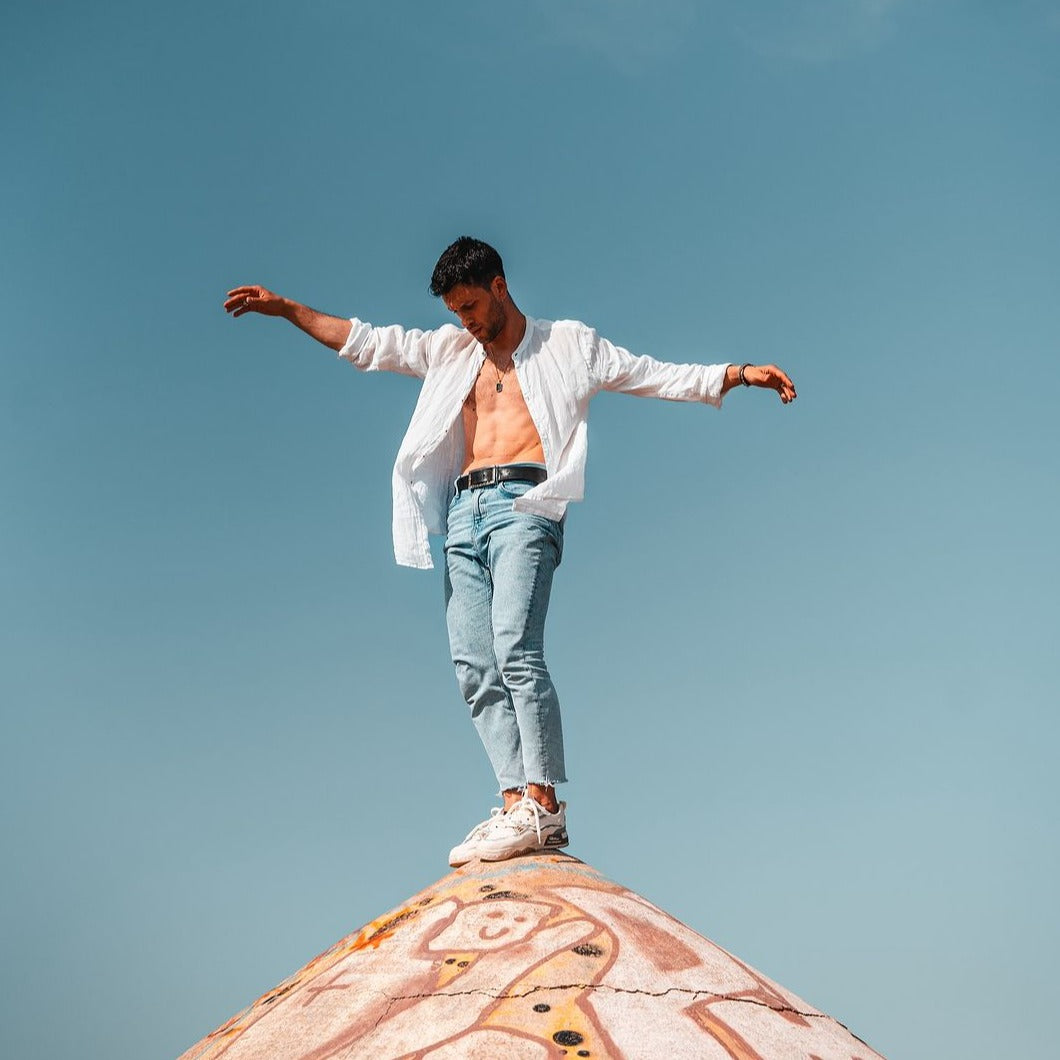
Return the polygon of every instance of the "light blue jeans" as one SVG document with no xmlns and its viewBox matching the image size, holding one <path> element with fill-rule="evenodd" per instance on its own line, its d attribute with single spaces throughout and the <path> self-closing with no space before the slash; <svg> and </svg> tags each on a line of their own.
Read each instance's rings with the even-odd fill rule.
<svg viewBox="0 0 1060 1060">
<path fill-rule="evenodd" d="M 512 510 L 513 499 L 533 487 L 529 482 L 512 481 L 459 493 L 450 504 L 445 545 L 445 595 L 448 632 L 458 683 L 502 790 L 522 789 L 529 783 L 552 785 L 566 781 L 559 700 L 544 660 L 544 628 L 554 571 L 562 560 L 563 523 Z"/>
</svg>

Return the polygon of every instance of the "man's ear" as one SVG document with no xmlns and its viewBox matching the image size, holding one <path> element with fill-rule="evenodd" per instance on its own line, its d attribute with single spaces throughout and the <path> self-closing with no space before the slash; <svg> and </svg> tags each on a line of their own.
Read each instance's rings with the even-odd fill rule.
<svg viewBox="0 0 1060 1060">
<path fill-rule="evenodd" d="M 494 296 L 502 301 L 506 300 L 508 296 L 508 290 L 505 278 L 499 275 L 491 279 L 490 289 Z"/>
</svg>

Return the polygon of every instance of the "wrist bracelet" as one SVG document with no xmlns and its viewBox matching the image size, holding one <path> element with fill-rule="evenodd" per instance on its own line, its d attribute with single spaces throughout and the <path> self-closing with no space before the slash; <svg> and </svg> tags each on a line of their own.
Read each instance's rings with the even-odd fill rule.
<svg viewBox="0 0 1060 1060">
<path fill-rule="evenodd" d="M 739 370 L 739 380 L 741 384 L 748 388 L 751 384 L 747 380 L 745 376 L 745 369 L 752 366 L 750 362 L 747 362 L 742 365 Z"/>
</svg>

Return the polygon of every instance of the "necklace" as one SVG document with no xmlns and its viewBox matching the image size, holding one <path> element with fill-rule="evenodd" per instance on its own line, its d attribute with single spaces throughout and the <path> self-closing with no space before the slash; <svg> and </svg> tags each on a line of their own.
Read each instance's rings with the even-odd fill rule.
<svg viewBox="0 0 1060 1060">
<path fill-rule="evenodd" d="M 503 392 L 503 382 L 504 378 L 514 365 L 514 358 L 510 357 L 508 364 L 502 372 L 490 358 L 490 362 L 493 367 L 497 377 L 495 388 L 497 393 Z"/>
</svg>

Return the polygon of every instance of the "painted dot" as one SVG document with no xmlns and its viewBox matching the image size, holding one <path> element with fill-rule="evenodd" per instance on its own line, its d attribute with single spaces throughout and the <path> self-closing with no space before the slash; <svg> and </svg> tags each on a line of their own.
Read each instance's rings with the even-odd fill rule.
<svg viewBox="0 0 1060 1060">
<path fill-rule="evenodd" d="M 576 1031 L 566 1030 L 557 1032 L 553 1036 L 553 1040 L 558 1044 L 564 1046 L 575 1046 L 581 1044 L 584 1039 L 582 1035 Z"/>
<path fill-rule="evenodd" d="M 577 1055 L 581 1057 L 588 1057 L 592 1054 L 587 1050 L 579 1050 Z"/>
<path fill-rule="evenodd" d="M 582 956 L 593 957 L 597 957 L 602 955 L 603 951 L 600 947 L 590 944 L 581 944 L 572 948 L 572 952 Z"/>
<path fill-rule="evenodd" d="M 480 892 L 489 892 L 494 890 L 494 885 L 484 885 L 479 888 Z"/>
<path fill-rule="evenodd" d="M 461 961 L 457 963 L 457 968 L 464 968 L 468 966 L 470 962 L 465 960 L 466 961 Z"/>
<path fill-rule="evenodd" d="M 445 964 L 450 965 L 455 963 L 455 958 L 450 958 L 445 960 Z"/>
<path fill-rule="evenodd" d="M 542 1013 L 550 1011 L 550 1005 L 544 1003 L 540 1003 L 533 1006 L 533 1010 L 536 1012 Z"/>
</svg>

